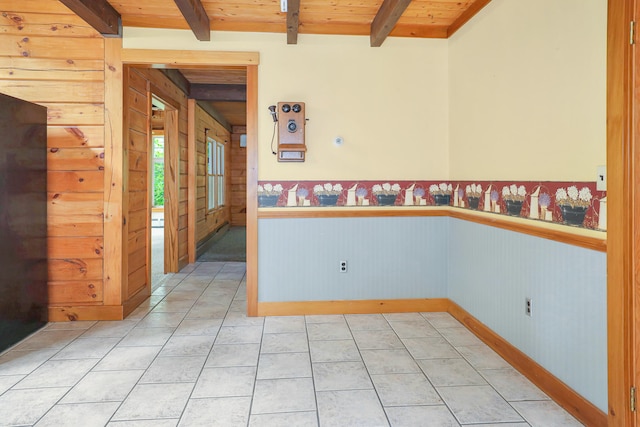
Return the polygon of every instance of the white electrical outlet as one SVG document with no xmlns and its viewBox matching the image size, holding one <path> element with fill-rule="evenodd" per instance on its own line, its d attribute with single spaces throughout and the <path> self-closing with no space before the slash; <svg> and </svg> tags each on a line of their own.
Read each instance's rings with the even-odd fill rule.
<svg viewBox="0 0 640 427">
<path fill-rule="evenodd" d="M 597 191 L 606 191 L 607 189 L 607 185 L 606 166 L 598 166 L 597 169 L 597 174 L 596 187 Z"/>
<path fill-rule="evenodd" d="M 525 314 L 530 317 L 532 316 L 532 299 L 528 297 L 526 299 Z"/>
<path fill-rule="evenodd" d="M 343 260 L 339 261 L 339 272 L 344 273 L 348 272 L 347 271 L 347 262 L 346 260 Z"/>
</svg>

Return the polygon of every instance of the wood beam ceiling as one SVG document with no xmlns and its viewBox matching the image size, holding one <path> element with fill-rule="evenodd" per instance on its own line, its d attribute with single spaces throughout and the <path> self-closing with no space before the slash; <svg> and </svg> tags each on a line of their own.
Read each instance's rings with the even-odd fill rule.
<svg viewBox="0 0 640 427">
<path fill-rule="evenodd" d="M 195 35 L 198 40 L 203 41 L 210 41 L 211 36 L 210 33 L 210 23 L 208 15 L 200 0 L 174 0 L 180 11 Z"/>
<path fill-rule="evenodd" d="M 210 101 L 214 102 L 218 101 L 231 102 L 246 102 L 246 86 L 244 85 L 204 84 L 191 84 L 191 89 L 189 94 L 189 98 L 205 101 Z"/>
<path fill-rule="evenodd" d="M 287 9 L 287 44 L 297 44 L 298 31 L 299 25 L 299 20 L 300 0 L 288 0 Z"/>
<path fill-rule="evenodd" d="M 411 0 L 384 0 L 371 25 L 370 38 L 370 43 L 371 47 L 380 47 L 384 41 L 393 29 L 401 16 L 411 2 Z"/>
<path fill-rule="evenodd" d="M 105 0 L 60 0 L 60 2 L 85 21 L 105 37 L 122 37 L 122 22 L 121 15 Z"/>
</svg>

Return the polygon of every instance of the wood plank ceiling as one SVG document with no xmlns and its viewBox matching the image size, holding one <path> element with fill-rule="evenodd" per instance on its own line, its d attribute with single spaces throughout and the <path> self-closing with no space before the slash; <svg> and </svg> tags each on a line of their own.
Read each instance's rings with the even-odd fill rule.
<svg viewBox="0 0 640 427">
<path fill-rule="evenodd" d="M 300 34 L 369 35 L 371 47 L 380 47 L 388 36 L 427 38 L 448 38 L 492 0 L 144 0 L 59 0 L 105 36 L 121 36 L 123 26 L 177 29 L 191 29 L 198 40 L 207 41 L 215 37 L 216 31 L 242 31 L 286 33 L 287 44 L 296 44 Z M 245 70 L 218 68 L 210 70 L 180 70 L 171 76 L 189 90 L 193 89 L 197 96 L 192 97 L 206 101 L 226 119 L 228 125 L 244 126 L 245 109 L 244 100 L 240 94 L 240 87 L 246 84 Z M 286 6 L 286 12 L 281 9 L 282 5 Z M 231 85 L 226 89 L 220 85 Z M 207 89 L 207 85 L 216 86 Z"/>
</svg>

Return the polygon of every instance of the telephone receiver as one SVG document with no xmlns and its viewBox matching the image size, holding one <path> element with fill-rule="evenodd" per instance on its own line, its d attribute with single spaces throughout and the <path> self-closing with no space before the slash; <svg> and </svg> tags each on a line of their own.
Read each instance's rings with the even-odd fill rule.
<svg viewBox="0 0 640 427">
<path fill-rule="evenodd" d="M 274 105 L 272 105 L 268 107 L 268 108 L 272 116 L 273 122 L 277 122 L 278 120 L 276 112 L 276 106 Z"/>
</svg>

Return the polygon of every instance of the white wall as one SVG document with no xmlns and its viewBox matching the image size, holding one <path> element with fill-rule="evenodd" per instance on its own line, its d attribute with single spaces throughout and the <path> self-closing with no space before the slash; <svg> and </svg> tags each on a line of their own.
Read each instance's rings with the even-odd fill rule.
<svg viewBox="0 0 640 427">
<path fill-rule="evenodd" d="M 606 43 L 607 0 L 494 0 L 450 39 L 449 53 L 450 149 L 450 179 L 558 180 L 595 181 L 596 166 L 606 164 Z"/>
<path fill-rule="evenodd" d="M 298 45 L 287 45 L 285 34 L 213 32 L 211 42 L 198 42 L 190 31 L 125 28 L 123 47 L 130 48 L 236 51 L 260 52 L 258 104 L 259 112 L 259 178 L 264 180 L 367 179 L 409 180 L 416 179 L 441 179 L 448 175 L 448 65 L 446 40 L 389 38 L 381 48 L 370 48 L 368 37 L 353 36 L 299 35 Z M 305 101 L 308 124 L 306 128 L 307 160 L 303 163 L 278 163 L 270 148 L 273 126 L 267 107 L 280 101 Z M 332 140 L 339 135 L 346 141 L 342 147 L 335 147 Z"/>
</svg>

